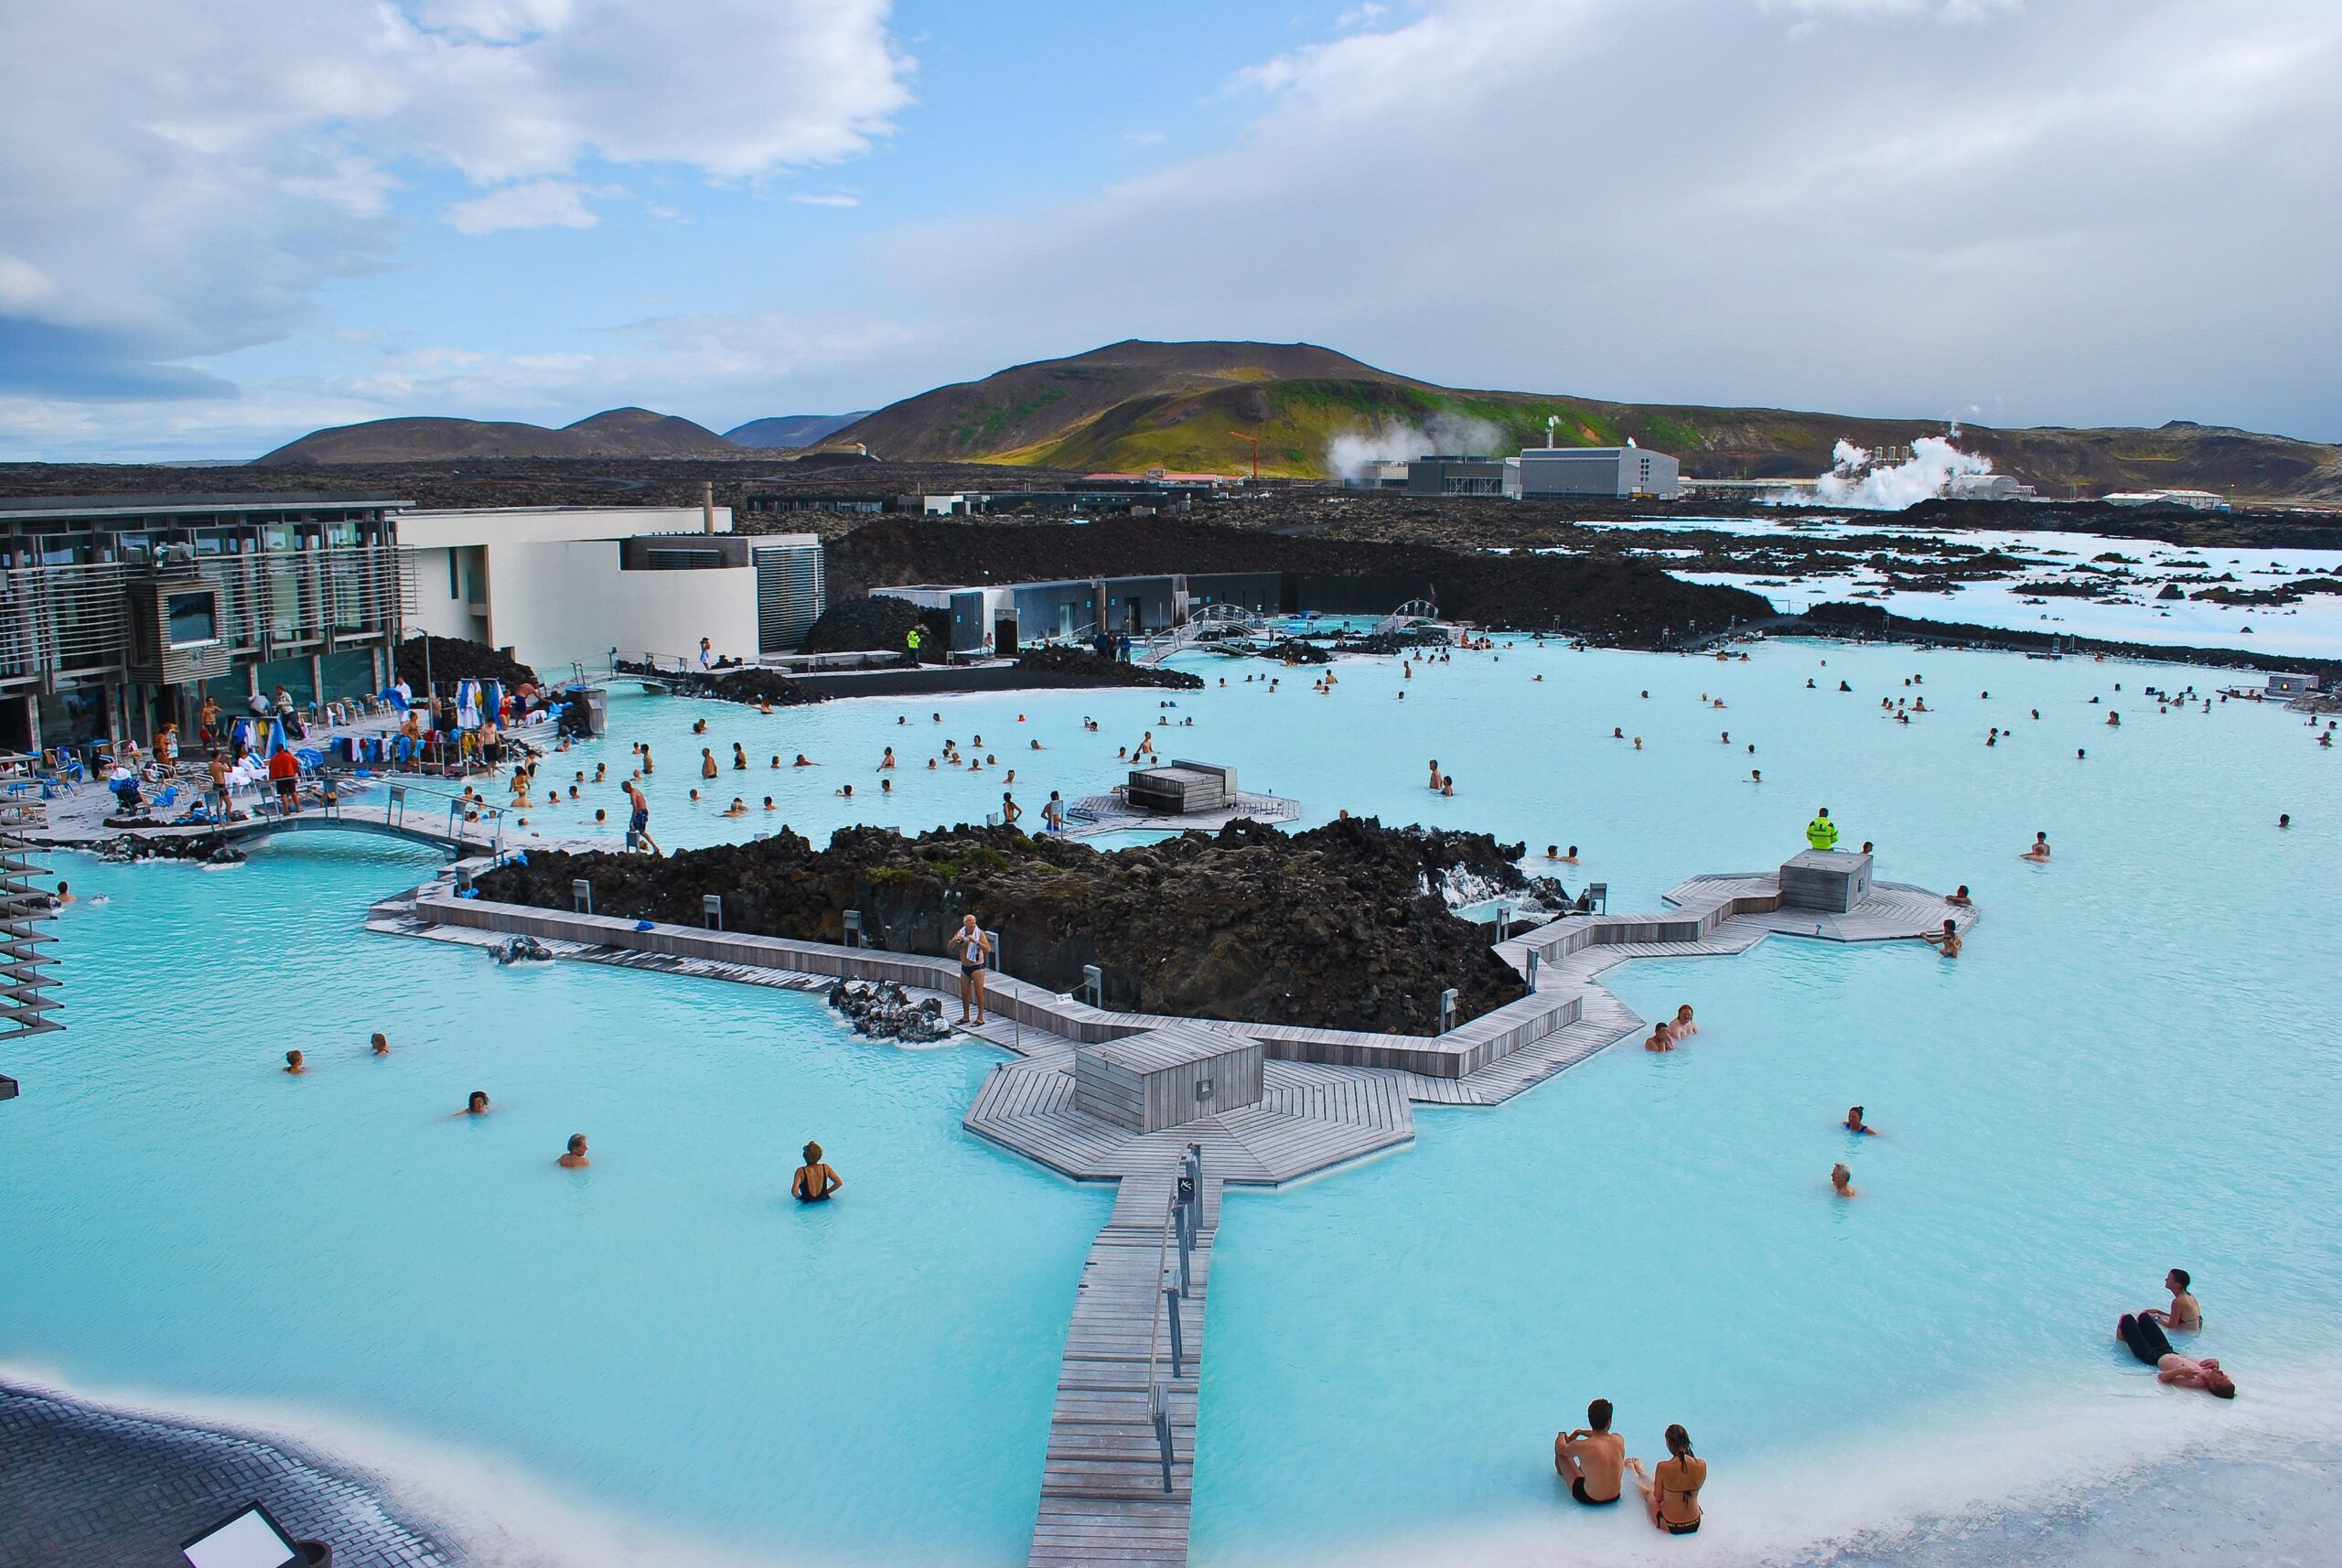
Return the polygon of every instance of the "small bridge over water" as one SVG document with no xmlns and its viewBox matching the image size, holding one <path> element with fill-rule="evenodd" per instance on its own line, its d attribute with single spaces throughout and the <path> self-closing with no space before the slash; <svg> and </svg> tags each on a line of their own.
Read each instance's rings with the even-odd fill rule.
<svg viewBox="0 0 2342 1568">
<path fill-rule="evenodd" d="M 237 847 L 285 833 L 356 832 L 431 847 L 455 859 L 479 854 L 500 854 L 506 846 L 503 807 L 407 784 L 392 784 L 376 799 L 313 805 L 288 813 L 272 798 L 255 806 L 247 820 L 217 825 L 191 825 L 131 835 L 145 839 L 216 834 Z"/>
</svg>

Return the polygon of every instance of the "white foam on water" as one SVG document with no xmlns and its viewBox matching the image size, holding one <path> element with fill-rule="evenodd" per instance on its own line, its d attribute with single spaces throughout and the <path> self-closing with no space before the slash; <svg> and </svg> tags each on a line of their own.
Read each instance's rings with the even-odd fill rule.
<svg viewBox="0 0 2342 1568">
<path fill-rule="evenodd" d="M 1551 1515 L 1476 1530 L 1445 1528 L 1366 1545 L 1347 1543 L 1317 1554 L 1214 1552 L 1209 1568 L 1642 1568 L 1689 1563 L 1724 1568 L 1789 1568 L 1841 1563 L 1933 1564 L 1947 1542 L 2002 1532 L 2034 1544 L 2013 1557 L 1993 1551 L 1987 1562 L 2069 1563 L 2071 1545 L 2051 1539 L 2103 1503 L 2149 1480 L 2178 1493 L 2191 1473 L 2248 1461 L 2288 1464 L 2319 1445 L 2342 1442 L 2342 1362 L 2289 1369 L 2228 1402 L 2156 1383 L 2148 1369 L 2125 1364 L 2107 1378 L 2004 1406 L 1987 1423 L 1937 1418 L 1885 1439 L 1874 1434 L 1832 1445 L 1781 1452 L 1740 1467 L 1721 1460 L 1703 1495 L 1704 1528 L 1693 1537 L 1660 1536 L 1631 1487 L 1617 1508 L 1593 1511 L 1573 1503 L 1556 1484 Z M 2142 1521 L 2135 1562 L 2189 1561 L 2190 1510 L 2183 1495 Z M 2273 1509 L 2263 1522 L 2273 1536 L 2298 1537 L 2303 1521 Z M 2230 1515 L 2217 1521 L 2227 1537 L 2240 1522 Z"/>
</svg>

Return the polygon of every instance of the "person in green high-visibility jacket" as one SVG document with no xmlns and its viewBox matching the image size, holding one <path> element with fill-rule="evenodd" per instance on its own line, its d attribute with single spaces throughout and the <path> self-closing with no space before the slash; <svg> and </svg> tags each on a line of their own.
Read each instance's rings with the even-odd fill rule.
<svg viewBox="0 0 2342 1568">
<path fill-rule="evenodd" d="M 914 665 L 919 662 L 919 657 L 923 639 L 922 628 L 915 623 L 906 633 L 906 662 Z"/>
<path fill-rule="evenodd" d="M 1839 829 L 1831 819 L 1828 808 L 1822 807 L 1818 810 L 1817 816 L 1807 827 L 1806 833 L 1810 847 L 1817 851 L 1828 851 L 1833 849 L 1839 839 Z"/>
</svg>

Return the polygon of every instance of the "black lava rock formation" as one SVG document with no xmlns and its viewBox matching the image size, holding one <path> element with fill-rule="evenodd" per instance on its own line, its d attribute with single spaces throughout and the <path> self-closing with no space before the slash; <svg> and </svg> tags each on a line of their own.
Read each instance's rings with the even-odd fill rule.
<svg viewBox="0 0 2342 1568">
<path fill-rule="evenodd" d="M 1439 890 L 1452 873 L 1517 890 L 1521 846 L 1472 834 L 1347 819 L 1293 835 L 1248 821 L 1141 847 L 1102 853 L 1075 841 L 965 825 L 908 838 L 881 828 L 842 829 L 822 850 L 786 829 L 768 840 L 652 856 L 540 851 L 477 879 L 484 899 L 568 910 L 574 877 L 592 882 L 596 913 L 698 927 L 705 894 L 721 894 L 728 930 L 839 942 L 844 910 L 859 910 L 873 946 L 938 956 L 964 912 L 999 933 L 1007 972 L 1064 993 L 1080 985 L 1084 963 L 1101 967 L 1107 1005 L 1149 1013 L 1390 1032 L 1432 1033 L 1443 989 L 1457 988 L 1461 1016 L 1480 1015 L 1524 994 L 1520 977 L 1488 948 L 1484 930 L 1449 912 Z"/>
</svg>

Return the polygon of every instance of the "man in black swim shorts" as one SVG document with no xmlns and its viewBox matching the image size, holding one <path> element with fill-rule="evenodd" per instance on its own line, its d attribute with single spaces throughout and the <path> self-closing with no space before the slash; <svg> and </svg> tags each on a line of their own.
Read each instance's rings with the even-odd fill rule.
<svg viewBox="0 0 2342 1568">
<path fill-rule="evenodd" d="M 1588 1405 L 1589 1427 L 1557 1434 L 1554 1448 L 1555 1471 L 1570 1482 L 1571 1495 L 1578 1503 L 1590 1506 L 1615 1504 L 1621 1496 L 1625 1459 L 1624 1439 L 1610 1431 L 1614 1409 L 1607 1399 L 1596 1399 Z"/>
</svg>

